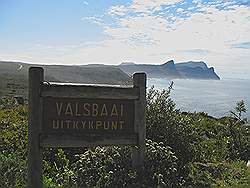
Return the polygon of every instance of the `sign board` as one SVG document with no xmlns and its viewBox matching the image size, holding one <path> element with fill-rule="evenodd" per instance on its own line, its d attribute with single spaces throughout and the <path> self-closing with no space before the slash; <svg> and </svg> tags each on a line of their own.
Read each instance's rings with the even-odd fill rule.
<svg viewBox="0 0 250 188">
<path fill-rule="evenodd" d="M 40 67 L 31 67 L 29 70 L 29 117 L 28 140 L 29 153 L 28 160 L 28 183 L 29 187 L 42 187 L 42 147 L 86 147 L 112 145 L 127 145 L 138 146 L 133 148 L 133 165 L 138 171 L 142 167 L 144 158 L 145 148 L 145 131 L 146 79 L 145 73 L 135 73 L 133 76 L 133 86 L 128 87 L 100 85 L 95 85 L 51 83 L 44 80 L 44 70 Z"/>
<path fill-rule="evenodd" d="M 111 136 L 114 134 L 119 134 L 128 135 L 134 133 L 134 104 L 133 100 L 103 99 L 90 99 L 72 98 L 53 98 L 44 98 L 43 103 L 43 131 L 48 133 L 52 132 L 55 133 L 59 132 L 66 133 L 72 132 L 70 133 L 95 134 L 99 134 L 100 136 L 108 134 Z"/>
</svg>

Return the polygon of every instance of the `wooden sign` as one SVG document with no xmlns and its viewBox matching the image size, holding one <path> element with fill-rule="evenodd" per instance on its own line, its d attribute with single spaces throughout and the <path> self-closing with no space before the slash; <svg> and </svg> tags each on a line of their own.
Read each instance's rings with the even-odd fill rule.
<svg viewBox="0 0 250 188">
<path fill-rule="evenodd" d="M 44 70 L 40 67 L 31 67 L 29 70 L 29 108 L 28 149 L 28 183 L 29 187 L 42 187 L 42 147 L 87 147 L 111 145 L 126 145 L 137 146 L 133 148 L 133 165 L 139 172 L 143 165 L 145 149 L 145 126 L 146 84 L 146 77 L 145 73 L 134 73 L 133 78 L 134 86 L 128 87 L 100 85 L 95 85 L 51 83 L 44 80 Z"/>
<path fill-rule="evenodd" d="M 96 134 L 103 135 L 110 134 L 111 137 L 114 134 L 119 134 L 128 135 L 134 132 L 134 104 L 133 100 L 103 99 L 87 99 L 75 98 L 71 99 L 65 98 L 44 98 L 43 103 L 43 131 L 48 133 L 52 132 L 55 133 L 60 132 L 65 133 L 65 132 L 89 134 Z"/>
</svg>

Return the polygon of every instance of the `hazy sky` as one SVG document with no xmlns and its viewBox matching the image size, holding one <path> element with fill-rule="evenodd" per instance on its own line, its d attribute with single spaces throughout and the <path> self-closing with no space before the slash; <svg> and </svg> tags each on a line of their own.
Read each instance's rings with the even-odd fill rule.
<svg viewBox="0 0 250 188">
<path fill-rule="evenodd" d="M 250 0 L 170 0 L 99 0 L 0 0 L 0 60 L 8 60 L 52 64 L 85 64 L 94 63 L 117 64 L 126 61 L 131 61 L 139 63 L 148 63 L 159 64 L 171 59 L 176 61 L 197 60 L 206 61 L 210 66 L 221 67 L 237 66 L 245 73 L 250 72 Z"/>
</svg>

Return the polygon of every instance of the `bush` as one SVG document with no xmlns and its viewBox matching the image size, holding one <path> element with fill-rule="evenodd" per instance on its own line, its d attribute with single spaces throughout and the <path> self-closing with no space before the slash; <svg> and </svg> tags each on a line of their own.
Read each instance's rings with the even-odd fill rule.
<svg viewBox="0 0 250 188">
<path fill-rule="evenodd" d="M 146 147 L 146 151 L 145 168 L 143 172 L 143 182 L 139 181 L 139 178 L 136 172 L 131 165 L 131 149 L 128 147 L 96 147 L 95 149 L 86 151 L 84 154 L 78 155 L 79 159 L 74 165 L 75 177 L 76 186 L 91 187 L 128 187 L 132 186 L 139 187 L 137 186 L 146 187 L 153 187 L 158 185 L 162 185 L 170 187 L 175 186 L 180 184 L 179 179 L 174 177 L 177 170 L 177 158 L 174 154 L 169 147 L 164 146 L 163 143 L 158 144 L 158 143 L 148 140 Z"/>
<path fill-rule="evenodd" d="M 0 175 L 0 187 L 23 187 L 26 185 L 27 179 L 27 161 L 25 155 L 24 157 L 22 153 L 14 152 L 16 153 L 10 153 L 4 152 L 0 154 L 0 168 L 1 166 Z"/>
<path fill-rule="evenodd" d="M 6 152 L 10 153 L 13 152 L 17 152 L 26 153 L 27 149 L 27 145 L 28 127 L 27 118 L 28 114 L 27 109 L 25 106 L 19 106 L 12 108 L 8 109 L 4 109 L 0 110 L 0 136 L 1 140 L 0 145 L 0 150 Z"/>
<path fill-rule="evenodd" d="M 172 148 L 179 160 L 178 161 L 176 176 L 178 178 L 183 182 L 187 181 L 188 176 L 188 172 L 187 165 L 189 162 L 193 160 L 194 153 L 192 145 L 190 143 L 190 139 L 189 132 L 186 131 L 186 125 L 184 121 L 183 115 L 175 107 L 175 103 L 171 100 L 170 96 L 171 86 L 168 90 L 158 91 L 153 88 L 149 89 L 147 97 L 146 120 L 146 138 L 159 143 L 162 142 L 165 146 L 169 146 Z"/>
<path fill-rule="evenodd" d="M 0 100 L 0 109 L 11 109 L 18 106 L 18 105 L 14 99 L 9 97 L 1 97 Z"/>
<path fill-rule="evenodd" d="M 246 163 L 242 161 L 236 161 L 229 163 L 225 162 L 209 163 L 194 163 L 190 164 L 190 175 L 189 175 L 192 180 L 192 186 L 199 187 L 209 187 L 213 186 L 218 187 L 242 187 L 246 186 L 246 187 L 250 185 L 250 172 L 246 170 L 248 169 L 246 167 Z"/>
<path fill-rule="evenodd" d="M 228 160 L 228 142 L 229 138 L 227 132 L 227 127 L 214 118 L 212 118 L 203 113 L 189 113 L 182 116 L 182 123 L 183 131 L 187 134 L 182 134 L 186 136 L 186 140 L 188 140 L 189 145 L 192 149 L 193 157 L 192 161 L 205 163 L 206 162 L 211 162 L 215 161 Z"/>
<path fill-rule="evenodd" d="M 28 115 L 26 106 L 20 106 L 16 105 L 13 99 L 8 98 L 4 98 L 0 100 L 0 148 L 1 152 L 0 157 L 0 187 L 5 187 L 22 186 L 22 187 L 26 184 L 27 180 L 27 115 Z"/>
<path fill-rule="evenodd" d="M 73 183 L 72 178 L 74 174 L 72 167 L 72 165 L 66 155 L 63 149 L 45 149 L 44 153 L 43 168 L 43 174 L 44 184 L 48 187 L 69 187 L 74 184 Z M 50 152 L 54 154 L 55 155 L 45 155 L 49 153 Z M 50 156 L 49 158 L 47 157 Z"/>
<path fill-rule="evenodd" d="M 249 160 L 250 152 L 250 141 L 249 126 L 246 126 L 245 121 L 240 118 L 242 114 L 236 117 L 226 117 L 218 119 L 209 116 L 205 113 L 182 113 L 178 110 L 176 110 L 174 102 L 170 98 L 170 89 L 160 92 L 150 88 L 147 97 L 146 120 L 147 137 L 145 162 L 142 181 L 131 165 L 131 147 L 97 147 L 92 149 L 80 148 L 69 148 L 65 149 L 53 148 L 44 149 L 43 156 L 43 167 L 44 183 L 46 187 L 132 187 L 172 187 L 189 186 L 193 187 L 216 186 L 249 186 L 250 184 L 247 180 L 250 176 L 246 170 L 244 160 Z M 0 158 L 0 187 L 11 187 L 16 186 L 25 187 L 27 182 L 27 106 L 17 106 L 11 99 L 2 99 L 0 102 L 0 147 L 1 151 Z M 244 113 L 242 101 L 239 110 Z"/>
</svg>

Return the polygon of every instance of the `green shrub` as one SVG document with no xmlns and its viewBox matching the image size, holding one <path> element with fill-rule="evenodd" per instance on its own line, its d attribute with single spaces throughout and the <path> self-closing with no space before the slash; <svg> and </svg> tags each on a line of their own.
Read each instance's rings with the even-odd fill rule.
<svg viewBox="0 0 250 188">
<path fill-rule="evenodd" d="M 159 143 L 151 141 L 152 140 L 147 140 L 146 147 L 146 153 L 145 164 L 143 184 L 146 187 L 154 187 L 158 186 L 171 187 L 175 187 L 179 186 L 183 183 L 182 179 L 178 177 L 179 172 L 177 171 L 179 170 L 178 165 L 178 159 L 169 146 L 164 145 L 163 141 Z"/>
<path fill-rule="evenodd" d="M 44 153 L 43 168 L 43 174 L 44 184 L 48 187 L 65 187 L 65 186 L 69 187 L 73 185 L 72 178 L 74 174 L 71 164 L 65 153 L 62 149 L 45 149 Z M 45 154 L 50 152 L 54 154 L 55 155 L 50 155 L 49 154 L 50 158 Z"/>
<path fill-rule="evenodd" d="M 11 109 L 18 106 L 18 105 L 14 99 L 10 97 L 1 97 L 0 100 L 0 109 Z"/>
<path fill-rule="evenodd" d="M 171 100 L 170 96 L 171 86 L 168 90 L 158 91 L 151 88 L 148 92 L 147 96 L 146 119 L 146 138 L 159 143 L 162 142 L 166 146 L 170 146 L 173 150 L 175 154 L 178 158 L 177 172 L 175 174 L 178 179 L 183 182 L 187 181 L 188 176 L 188 172 L 187 165 L 189 162 L 193 160 L 194 153 L 193 148 L 191 144 L 189 133 L 185 130 L 186 125 L 184 121 L 183 116 L 175 107 L 175 103 Z"/>
<path fill-rule="evenodd" d="M 172 152 L 170 148 L 163 145 L 163 143 L 158 144 L 158 143 L 148 140 L 146 147 L 146 151 L 145 168 L 143 171 L 143 182 L 139 181 L 137 174 L 131 165 L 131 148 L 127 147 L 96 147 L 95 149 L 86 151 L 84 154 L 78 155 L 79 159 L 74 165 L 75 177 L 75 181 L 78 186 L 89 187 L 128 187 L 132 186 L 153 187 L 162 185 L 170 187 L 180 185 L 179 179 L 174 176 L 177 170 L 177 158 Z"/>
<path fill-rule="evenodd" d="M 19 106 L 15 104 L 14 100 L 8 98 L 4 98 L 0 100 L 0 152 L 1 150 L 0 157 L 0 187 L 8 187 L 19 186 L 23 187 L 27 181 L 27 115 L 28 115 L 27 111 L 27 107 L 23 106 Z"/>
<path fill-rule="evenodd" d="M 27 161 L 25 155 L 24 157 L 22 153 L 14 152 L 16 153 L 10 153 L 2 152 L 4 153 L 0 153 L 0 187 L 23 187 L 26 185 L 27 179 Z"/>
<path fill-rule="evenodd" d="M 208 163 L 194 163 L 190 164 L 190 175 L 189 175 L 192 180 L 192 186 L 199 187 L 212 187 L 210 186 L 217 187 L 238 187 L 242 186 L 242 187 L 246 186 L 246 187 L 250 185 L 250 172 L 246 170 L 248 169 L 246 167 L 246 163 L 242 161 L 235 161 L 230 163 L 226 162 Z"/>
<path fill-rule="evenodd" d="M 222 122 L 224 124 L 227 129 L 228 143 L 228 148 L 229 152 L 228 154 L 228 158 L 232 160 L 239 160 L 239 159 L 247 161 L 248 159 L 249 161 L 250 153 L 250 130 L 249 132 L 250 127 L 246 124 L 246 122 L 241 120 L 229 117 L 225 117 L 227 118 L 223 118 L 219 121 Z"/>
<path fill-rule="evenodd" d="M 204 162 L 211 162 L 216 161 L 227 160 L 228 156 L 228 143 L 229 137 L 227 133 L 227 127 L 214 118 L 212 118 L 202 113 L 189 113 L 185 115 L 182 115 L 182 123 L 183 131 L 187 134 L 182 134 L 186 136 L 186 140 L 188 140 L 189 146 L 192 148 L 193 156 L 192 162 L 193 161 L 206 163 Z"/>
<path fill-rule="evenodd" d="M 143 178 L 141 181 L 136 172 L 131 165 L 131 147 L 97 147 L 93 149 L 79 148 L 69 148 L 65 149 L 51 148 L 44 149 L 43 154 L 43 175 L 45 187 L 131 187 L 171 187 L 188 186 L 193 187 L 230 186 L 234 187 L 245 186 L 249 186 L 250 175 L 246 170 L 244 160 L 249 160 L 250 152 L 250 137 L 249 128 L 241 118 L 229 117 L 218 119 L 209 116 L 205 113 L 182 113 L 175 108 L 175 105 L 170 96 L 171 87 L 167 90 L 160 92 L 153 89 L 149 90 L 147 97 L 146 119 L 147 139 L 145 165 L 143 172 Z M 0 177 L 0 187 L 11 187 L 16 186 L 25 187 L 27 182 L 27 114 L 27 106 L 17 106 L 12 99 L 1 99 L 0 102 Z M 246 110 L 240 108 L 241 113 Z"/>
<path fill-rule="evenodd" d="M 25 106 L 19 106 L 9 109 L 4 109 L 0 110 L 0 140 L 1 138 L 0 146 L 0 150 L 6 152 L 10 153 L 13 152 L 26 152 L 27 150 L 27 142 L 28 130 L 27 132 L 28 127 L 27 118 L 28 114 L 27 109 Z"/>
</svg>

